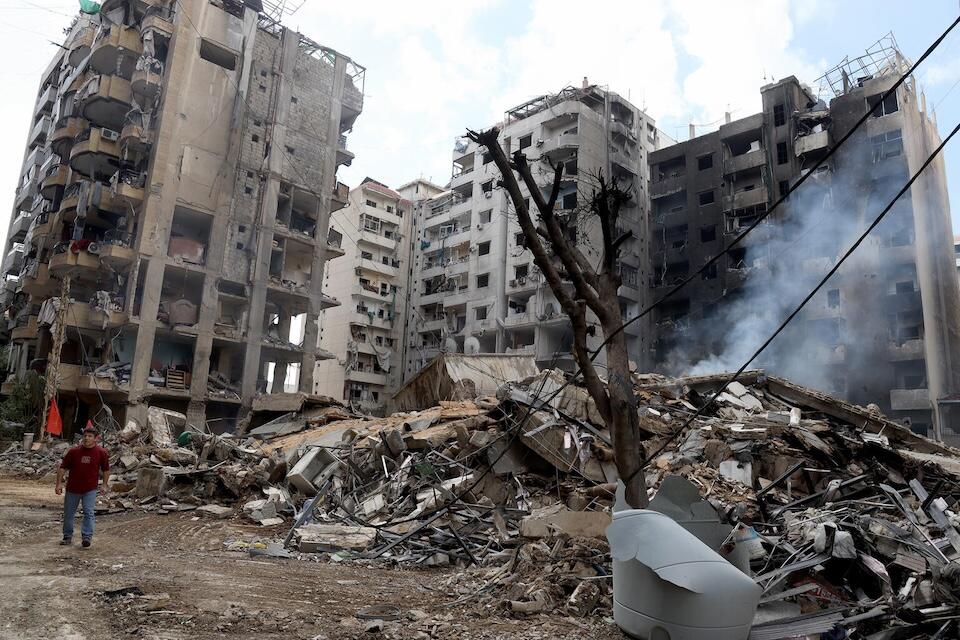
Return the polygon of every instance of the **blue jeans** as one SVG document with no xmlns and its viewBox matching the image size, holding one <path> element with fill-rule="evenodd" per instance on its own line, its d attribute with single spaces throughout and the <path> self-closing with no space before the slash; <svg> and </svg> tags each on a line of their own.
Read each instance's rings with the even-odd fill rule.
<svg viewBox="0 0 960 640">
<path fill-rule="evenodd" d="M 83 511 L 83 518 L 81 526 L 81 533 L 82 539 L 91 539 L 94 532 L 94 510 L 97 492 L 95 489 L 85 493 L 77 493 L 65 492 L 64 499 L 63 539 L 71 539 L 74 532 L 74 520 L 78 506 L 82 503 Z"/>
</svg>

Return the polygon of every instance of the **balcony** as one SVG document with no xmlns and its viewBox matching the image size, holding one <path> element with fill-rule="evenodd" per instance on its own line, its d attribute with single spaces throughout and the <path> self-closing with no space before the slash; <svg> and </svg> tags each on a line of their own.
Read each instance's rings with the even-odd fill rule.
<svg viewBox="0 0 960 640">
<path fill-rule="evenodd" d="M 100 259 L 102 263 L 117 271 L 126 271 L 134 262 L 136 255 L 135 251 L 129 247 L 117 244 L 111 244 L 105 245 L 101 244 L 99 250 Z"/>
<path fill-rule="evenodd" d="M 679 193 L 685 189 L 686 183 L 686 174 L 667 176 L 657 181 L 650 184 L 650 197 L 653 199 L 661 198 Z"/>
<path fill-rule="evenodd" d="M 68 59 L 68 63 L 75 68 L 79 66 L 89 55 L 97 35 L 97 27 L 91 24 L 89 24 L 78 31 L 68 46 L 69 50 Z"/>
<path fill-rule="evenodd" d="M 81 365 L 61 364 L 59 368 L 60 377 L 58 389 L 62 392 L 75 392 L 82 395 L 94 395 L 98 397 L 115 398 L 123 397 L 127 392 L 127 385 L 119 384 L 110 379 L 97 377 L 90 372 L 89 367 Z"/>
<path fill-rule="evenodd" d="M 919 290 L 912 290 L 908 291 L 897 291 L 893 293 L 888 293 L 883 308 L 888 313 L 897 313 L 913 311 L 919 311 L 921 308 L 921 294 Z"/>
<path fill-rule="evenodd" d="M 152 138 L 149 131 L 146 130 L 142 124 L 126 122 L 120 132 L 120 148 L 129 155 L 131 154 L 144 154 L 148 153 L 152 143 Z"/>
<path fill-rule="evenodd" d="M 524 313 L 518 313 L 507 315 L 507 317 L 502 320 L 505 329 L 516 329 L 533 327 L 540 323 L 534 312 L 528 311 Z"/>
<path fill-rule="evenodd" d="M 16 193 L 14 203 L 15 207 L 15 211 L 28 211 L 32 209 L 33 202 L 37 195 L 37 187 L 35 179 L 31 178 L 25 183 L 21 184 Z"/>
<path fill-rule="evenodd" d="M 10 336 L 11 340 L 15 341 L 32 340 L 38 338 L 38 317 L 35 315 L 29 315 L 22 323 L 18 322 L 16 327 L 12 330 Z"/>
<path fill-rule="evenodd" d="M 346 252 L 341 248 L 342 240 L 342 234 L 332 229 L 331 228 L 328 232 L 327 242 L 325 246 L 326 260 L 329 260 L 344 256 Z"/>
<path fill-rule="evenodd" d="M 924 359 L 925 355 L 924 339 L 913 339 L 904 341 L 901 345 L 894 342 L 889 343 L 887 350 L 888 358 L 892 361 L 898 361 L 917 360 Z"/>
<path fill-rule="evenodd" d="M 106 329 L 116 329 L 127 323 L 127 314 L 121 311 L 107 311 L 92 307 L 89 303 L 81 302 L 69 302 L 65 314 L 65 325 L 76 329 L 92 331 L 100 331 Z"/>
<path fill-rule="evenodd" d="M 118 215 L 128 214 L 131 208 L 118 196 L 114 196 L 108 186 L 101 184 L 98 190 L 96 185 L 91 184 L 90 189 L 86 214 L 86 224 L 103 228 L 114 226 L 114 221 L 100 215 L 101 210 Z M 70 183 L 65 190 L 61 200 L 59 213 L 63 222 L 72 222 L 76 217 L 76 211 L 79 204 L 79 196 L 81 181 L 77 180 Z"/>
<path fill-rule="evenodd" d="M 349 187 L 345 184 L 338 182 L 331 194 L 331 213 L 347 206 L 349 199 Z"/>
<path fill-rule="evenodd" d="M 394 324 L 392 317 L 381 317 L 371 311 L 362 311 L 363 307 L 358 306 L 356 311 L 350 317 L 348 321 L 349 323 L 361 326 L 378 328 L 383 329 L 392 329 Z"/>
<path fill-rule="evenodd" d="M 31 130 L 28 139 L 28 144 L 31 148 L 36 147 L 45 143 L 51 128 L 52 120 L 49 115 L 45 115 L 36 122 Z"/>
<path fill-rule="evenodd" d="M 419 331 L 424 332 L 439 332 L 447 330 L 447 322 L 445 318 L 438 318 L 440 319 L 431 320 L 423 322 L 418 328 Z"/>
<path fill-rule="evenodd" d="M 45 173 L 40 186 L 40 195 L 47 200 L 55 200 L 58 194 L 62 192 L 66 185 L 69 169 L 68 165 L 63 163 L 57 163 L 50 166 Z"/>
<path fill-rule="evenodd" d="M 609 157 L 612 168 L 616 168 L 624 173 L 628 173 L 634 176 L 639 175 L 637 160 L 633 158 L 624 151 L 611 146 L 609 153 Z"/>
<path fill-rule="evenodd" d="M 553 159 L 564 156 L 579 149 L 580 143 L 580 138 L 579 134 L 573 133 L 568 134 L 562 134 L 548 140 L 545 140 L 542 145 L 539 145 L 539 152 L 541 156 Z M 532 153 L 527 153 L 528 157 L 532 156 Z"/>
<path fill-rule="evenodd" d="M 113 75 L 101 75 L 90 78 L 78 92 L 76 99 L 80 108 L 81 115 L 94 125 L 118 131 L 124 126 L 126 114 L 132 109 L 133 97 L 130 82 L 119 76 Z"/>
<path fill-rule="evenodd" d="M 107 180 L 119 169 L 119 134 L 114 131 L 97 128 L 91 128 L 83 132 L 78 136 L 70 153 L 70 165 L 73 170 L 87 177 L 97 180 Z"/>
<path fill-rule="evenodd" d="M 135 70 L 132 75 L 130 84 L 133 93 L 141 104 L 152 104 L 163 83 L 163 67 L 161 63 L 154 59 L 143 56 L 138 61 Z"/>
<path fill-rule="evenodd" d="M 469 292 L 469 289 L 466 285 L 454 291 L 448 291 L 442 298 L 442 302 L 445 309 L 447 309 L 464 305 L 472 299 L 475 296 Z"/>
<path fill-rule="evenodd" d="M 384 386 L 389 382 L 385 373 L 375 373 L 372 371 L 362 371 L 352 370 L 346 372 L 345 377 L 347 381 L 371 384 L 374 385 Z"/>
<path fill-rule="evenodd" d="M 74 252 L 68 248 L 67 250 L 53 255 L 49 262 L 49 271 L 52 276 L 57 278 L 67 275 L 74 277 L 86 279 L 95 279 L 101 275 L 102 269 L 99 256 L 92 254 L 85 250 Z"/>
<path fill-rule="evenodd" d="M 110 25 L 109 30 L 101 31 L 99 36 L 92 46 L 90 56 L 90 66 L 96 71 L 106 74 L 117 74 L 127 79 L 131 78 L 137 62 L 143 51 L 140 32 L 137 28 L 118 25 Z"/>
<path fill-rule="evenodd" d="M 56 101 L 58 93 L 57 86 L 52 84 L 44 90 L 39 95 L 35 106 L 34 115 L 38 115 L 42 113 L 49 113 L 52 109 Z"/>
<path fill-rule="evenodd" d="M 829 134 L 827 130 L 823 130 L 818 132 L 799 137 L 795 140 L 795 155 L 800 156 L 817 151 L 826 150 L 829 146 Z"/>
<path fill-rule="evenodd" d="M 11 241 L 21 243 L 23 242 L 32 223 L 33 219 L 33 214 L 22 212 L 16 215 L 9 228 L 7 238 L 7 242 Z"/>
<path fill-rule="evenodd" d="M 723 197 L 723 211 L 731 211 L 761 204 L 767 204 L 768 200 L 767 188 L 763 186 L 759 186 L 751 190 L 736 193 L 731 196 L 727 195 Z"/>
<path fill-rule="evenodd" d="M 60 288 L 60 283 L 50 277 L 48 265 L 45 263 L 40 263 L 36 268 L 35 272 L 31 274 L 30 270 L 23 274 L 21 287 L 22 291 L 26 293 L 35 299 L 41 299 L 55 294 Z"/>
<path fill-rule="evenodd" d="M 766 157 L 763 149 L 759 149 L 739 155 L 727 158 L 724 162 L 724 174 L 725 176 L 752 169 L 764 166 L 766 162 Z"/>
<path fill-rule="evenodd" d="M 173 32 L 173 26 L 171 22 L 160 15 L 154 13 L 144 17 L 141 23 L 141 34 L 145 34 L 149 32 L 154 32 L 171 39 Z M 157 0 L 145 0 L 148 5 L 163 5 Z"/>
<path fill-rule="evenodd" d="M 145 194 L 144 184 L 145 180 L 145 175 L 137 172 L 125 170 L 121 170 L 112 178 L 111 183 L 114 188 L 115 194 L 111 192 L 107 193 L 111 200 L 111 204 L 116 203 L 121 205 L 125 203 L 133 207 L 137 207 L 143 202 Z"/>
<path fill-rule="evenodd" d="M 321 292 L 319 298 L 321 310 L 323 310 L 339 306 L 341 305 L 340 301 L 336 298 L 325 293 L 326 292 Z"/>
<path fill-rule="evenodd" d="M 370 231 L 361 231 L 358 238 L 358 242 L 362 242 L 392 251 L 397 248 L 397 242 L 395 238 L 387 238 L 381 234 Z"/>
<path fill-rule="evenodd" d="M 19 243 L 15 243 L 11 249 L 6 254 L 2 262 L 2 274 L 5 276 L 9 275 L 14 276 L 18 276 L 22 269 L 24 252 L 23 245 Z"/>
<path fill-rule="evenodd" d="M 336 162 L 337 166 L 341 165 L 350 166 L 355 156 L 356 155 L 347 150 L 347 139 L 345 135 L 340 135 L 338 139 L 338 143 L 336 155 Z"/>
<path fill-rule="evenodd" d="M 63 159 L 67 158 L 77 136 L 83 131 L 89 127 L 89 123 L 81 117 L 66 117 L 60 119 L 55 123 L 53 132 L 50 137 L 50 145 L 54 153 L 58 155 Z"/>
<path fill-rule="evenodd" d="M 890 389 L 890 405 L 892 410 L 901 411 L 931 410 L 931 402 L 928 389 L 923 388 L 919 389 Z"/>
</svg>

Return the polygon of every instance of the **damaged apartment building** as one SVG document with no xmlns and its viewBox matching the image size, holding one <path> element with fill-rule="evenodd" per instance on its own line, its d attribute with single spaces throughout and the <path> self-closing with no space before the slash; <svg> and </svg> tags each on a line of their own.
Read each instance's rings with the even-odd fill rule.
<svg viewBox="0 0 960 640">
<path fill-rule="evenodd" d="M 314 380 L 316 393 L 337 398 L 366 413 L 385 414 L 388 400 L 398 387 L 402 370 L 399 360 L 403 338 L 403 303 L 407 279 L 411 202 L 380 182 L 368 178 L 349 193 L 347 206 L 330 215 L 330 233 L 341 239 L 344 256 L 327 266 L 324 289 L 342 304 L 321 312 L 320 347 L 335 357 L 317 362 Z"/>
<path fill-rule="evenodd" d="M 924 171 L 916 184 L 782 336 L 754 364 L 861 404 L 876 403 L 884 413 L 909 425 L 916 431 L 957 443 L 960 436 L 960 409 L 955 410 L 960 372 L 960 296 L 954 262 L 944 163 L 941 156 Z M 939 143 L 936 122 L 912 76 L 878 107 L 860 129 L 745 240 L 654 311 L 653 360 L 660 369 L 700 373 L 735 369 L 752 353 L 872 221 Z M 888 35 L 860 58 L 846 61 L 822 76 L 818 93 L 791 76 L 761 88 L 763 112 L 721 125 L 719 129 L 651 154 L 650 295 L 657 299 L 724 249 L 823 157 L 890 88 L 909 65 Z"/>
<path fill-rule="evenodd" d="M 573 336 L 569 322 L 533 261 L 507 192 L 498 185 L 500 176 L 490 154 L 473 142 L 461 138 L 454 145 L 452 178 L 448 190 L 415 206 L 412 235 L 412 275 L 406 325 L 405 380 L 411 377 L 440 352 L 533 354 L 538 365 L 573 369 Z M 569 87 L 556 94 L 540 96 L 506 111 L 499 138 L 507 154 L 523 151 L 546 188 L 552 179 L 551 163 L 564 165 L 558 208 L 568 216 L 587 202 L 598 171 L 632 190 L 633 199 L 625 208 L 619 223 L 622 229 L 632 231 L 632 238 L 624 245 L 618 265 L 624 281 L 619 293 L 625 314 L 635 314 L 646 300 L 645 275 L 648 165 L 647 154 L 668 142 L 649 117 L 619 95 L 583 81 L 583 87 Z M 589 260 L 598 261 L 601 247 L 600 226 L 587 215 L 575 230 L 577 245 Z M 644 327 L 638 322 L 627 328 L 637 356 L 647 347 Z M 588 340 L 592 349 L 603 339 L 597 325 Z"/>
<path fill-rule="evenodd" d="M 335 179 L 338 165 L 351 161 L 344 139 L 362 109 L 364 70 L 350 59 L 280 25 L 281 9 L 255 0 L 106 0 L 97 15 L 79 14 L 41 80 L 6 249 L 3 297 L 9 352 L 6 392 L 31 369 L 54 379 L 67 432 L 108 410 L 115 420 L 145 419 L 148 406 L 168 407 L 218 431 L 230 430 L 255 404 L 288 392 L 312 392 L 320 311 L 340 303 L 322 292 L 324 262 L 343 253 L 328 232 L 329 211 L 347 202 Z"/>
</svg>

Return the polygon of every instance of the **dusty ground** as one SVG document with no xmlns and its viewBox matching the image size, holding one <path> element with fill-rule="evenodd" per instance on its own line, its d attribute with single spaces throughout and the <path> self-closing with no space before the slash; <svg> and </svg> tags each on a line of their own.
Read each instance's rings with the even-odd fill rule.
<svg viewBox="0 0 960 640">
<path fill-rule="evenodd" d="M 250 557 L 247 553 L 226 551 L 223 542 L 263 532 L 235 521 L 199 518 L 192 512 L 164 515 L 135 512 L 98 516 L 93 548 L 60 547 L 60 500 L 49 483 L 0 478 L 0 625 L 0 639 L 68 639 L 147 638 L 151 639 L 258 638 L 308 639 L 373 638 L 623 638 L 611 623 L 599 617 L 578 619 L 556 614 L 512 619 L 496 608 L 478 603 L 452 604 L 458 597 L 447 584 L 455 570 L 404 570 L 355 564 Z M 367 631 L 355 614 L 364 607 L 376 604 L 395 605 L 413 618 L 386 624 L 382 631 Z M 130 587 L 140 590 L 137 594 L 109 595 L 103 592 Z"/>
</svg>

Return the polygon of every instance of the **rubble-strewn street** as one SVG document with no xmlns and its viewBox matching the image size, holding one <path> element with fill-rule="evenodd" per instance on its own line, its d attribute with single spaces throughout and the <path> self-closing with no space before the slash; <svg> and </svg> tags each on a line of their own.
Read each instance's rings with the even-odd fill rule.
<svg viewBox="0 0 960 640">
<path fill-rule="evenodd" d="M 2 532 L 12 566 L 42 566 L 107 609 L 112 632 L 184 631 L 190 637 L 217 632 L 334 638 L 383 633 L 384 637 L 596 637 L 619 633 L 610 623 L 614 602 L 612 568 L 651 567 L 654 591 L 688 590 L 696 607 L 722 596 L 715 586 L 694 587 L 650 558 L 651 541 L 636 546 L 614 500 L 617 479 L 606 432 L 587 393 L 553 370 L 500 386 L 496 397 L 454 398 L 432 408 L 379 418 L 354 417 L 330 398 L 306 397 L 293 412 L 261 415 L 247 436 L 217 436 L 201 431 L 174 412 L 153 409 L 146 428 L 131 424 L 105 436 L 117 473 L 98 505 L 102 520 L 93 552 L 56 549 L 56 511 L 27 510 L 26 528 Z M 757 371 L 717 395 L 723 376 L 675 379 L 639 374 L 635 380 L 647 453 L 653 456 L 647 473 L 652 512 L 665 515 L 702 544 L 710 556 L 729 561 L 758 595 L 750 638 L 843 638 L 848 631 L 872 638 L 921 638 L 949 628 L 958 620 L 960 464 L 955 451 L 888 421 L 873 408 L 857 407 Z M 13 446 L 0 457 L 5 473 L 48 477 L 63 445 L 27 453 Z M 714 395 L 712 407 L 685 427 L 689 415 Z M 32 485 L 11 485 L 22 508 Z M 29 577 L 13 571 L 14 582 Z"/>
<path fill-rule="evenodd" d="M 516 618 L 491 613 L 484 604 L 458 603 L 450 578 L 457 572 L 450 568 L 424 570 L 252 557 L 245 551 L 226 551 L 224 540 L 267 535 L 254 525 L 175 512 L 167 515 L 134 512 L 98 517 L 96 543 L 90 550 L 59 547 L 59 501 L 50 483 L 6 478 L 0 480 L 0 590 L 17 598 L 0 598 L 0 638 L 7 640 L 140 638 L 201 639 L 224 637 L 289 639 L 378 637 L 395 638 L 618 638 L 620 632 L 604 619 L 550 615 Z M 381 635 L 364 631 L 372 623 L 355 615 L 373 604 L 399 611 L 399 620 L 384 623 Z"/>
</svg>

